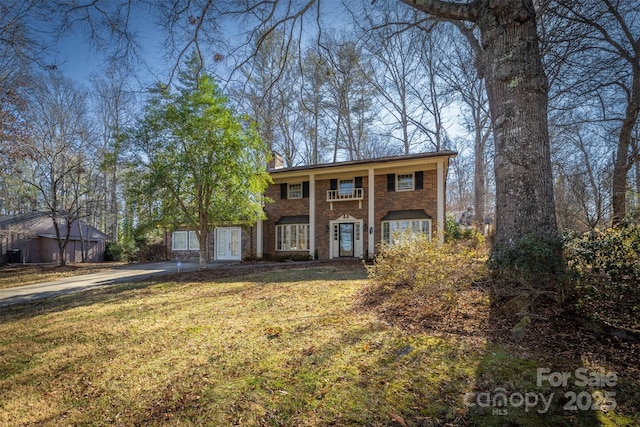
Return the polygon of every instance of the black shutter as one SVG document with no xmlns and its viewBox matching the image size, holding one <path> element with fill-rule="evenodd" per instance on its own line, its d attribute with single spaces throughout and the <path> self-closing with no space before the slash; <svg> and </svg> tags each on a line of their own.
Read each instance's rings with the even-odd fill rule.
<svg viewBox="0 0 640 427">
<path fill-rule="evenodd" d="M 287 185 L 288 184 L 284 183 L 280 185 L 280 198 L 283 199 L 287 199 L 288 189 Z"/>
<path fill-rule="evenodd" d="M 394 192 L 395 190 L 395 174 L 387 174 L 387 191 L 390 192 Z"/>
<path fill-rule="evenodd" d="M 423 171 L 416 171 L 414 175 L 415 183 L 415 189 L 418 190 L 422 190 L 424 187 L 424 180 Z"/>
<path fill-rule="evenodd" d="M 330 182 L 330 190 L 337 190 L 337 179 L 331 179 Z"/>
<path fill-rule="evenodd" d="M 362 188 L 362 177 L 355 177 L 354 182 L 354 187 L 357 188 Z"/>
<path fill-rule="evenodd" d="M 308 198 L 309 196 L 309 181 L 304 181 L 302 184 L 302 197 L 304 198 Z"/>
</svg>

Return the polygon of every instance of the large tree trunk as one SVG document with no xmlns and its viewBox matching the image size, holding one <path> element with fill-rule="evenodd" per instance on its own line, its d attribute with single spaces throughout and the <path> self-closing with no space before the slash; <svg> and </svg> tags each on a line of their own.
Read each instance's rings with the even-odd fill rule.
<svg viewBox="0 0 640 427">
<path fill-rule="evenodd" d="M 552 238 L 558 234 L 555 216 L 547 116 L 548 87 L 538 47 L 535 13 L 532 1 L 526 0 L 480 1 L 482 11 L 477 22 L 482 34 L 483 57 L 482 62 L 492 120 L 495 144 L 496 216 L 496 245 L 506 244 L 528 235 L 546 235 Z"/>
<path fill-rule="evenodd" d="M 494 265 L 501 270 L 527 271 L 537 276 L 555 274 L 562 264 L 555 213 L 547 118 L 548 84 L 543 68 L 538 44 L 535 9 L 532 0 L 478 0 L 470 3 L 430 0 L 400 0 L 411 6 L 438 17 L 454 20 L 475 22 L 481 33 L 480 56 L 476 61 L 480 75 L 484 77 L 490 106 L 495 145 L 496 217 L 495 242 L 493 252 Z"/>
</svg>

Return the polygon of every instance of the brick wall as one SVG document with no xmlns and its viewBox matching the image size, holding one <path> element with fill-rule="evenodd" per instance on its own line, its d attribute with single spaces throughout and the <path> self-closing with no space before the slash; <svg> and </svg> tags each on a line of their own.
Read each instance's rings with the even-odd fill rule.
<svg viewBox="0 0 640 427">
<path fill-rule="evenodd" d="M 368 176 L 362 176 L 363 198 L 361 204 L 356 200 L 333 202 L 333 210 L 330 209 L 331 205 L 327 200 L 327 192 L 330 188 L 330 179 L 315 180 L 315 204 L 316 208 L 315 237 L 316 248 L 320 259 L 329 259 L 331 231 L 328 223 L 345 215 L 364 220 L 365 228 L 363 235 L 363 242 L 365 254 L 368 247 L 368 239 L 373 238 L 376 246 L 381 242 L 381 220 L 389 211 L 415 209 L 422 209 L 433 218 L 431 231 L 435 232 L 437 213 L 437 172 L 433 170 L 423 171 L 423 189 L 410 191 L 394 192 L 387 192 L 387 174 L 375 175 L 375 224 L 368 224 Z M 309 199 L 280 199 L 280 183 L 270 185 L 265 194 L 272 199 L 274 203 L 266 204 L 265 210 L 268 218 L 264 223 L 264 235 L 263 246 L 265 257 L 286 254 L 280 251 L 276 252 L 275 232 L 276 222 L 283 216 L 309 215 Z M 375 231 L 373 235 L 369 235 L 368 230 L 372 225 Z M 300 254 L 304 253 L 299 251 L 291 253 Z"/>
<path fill-rule="evenodd" d="M 241 227 L 241 259 L 246 259 L 255 257 L 256 243 L 256 234 L 255 227 Z M 167 232 L 166 237 L 166 246 L 168 249 L 169 256 L 172 261 L 199 262 L 199 251 L 194 251 L 190 250 L 184 251 L 176 251 L 172 250 L 172 238 L 173 234 L 171 232 Z M 215 229 L 212 229 L 207 236 L 208 246 L 207 261 L 211 262 L 215 260 Z M 177 230 L 181 232 L 185 230 Z"/>
<path fill-rule="evenodd" d="M 387 175 L 376 175 L 375 180 L 375 229 L 374 238 L 377 246 L 382 240 L 381 219 L 390 211 L 417 209 L 424 209 L 427 214 L 432 217 L 432 232 L 435 237 L 437 214 L 437 173 L 436 170 L 424 171 L 424 184 L 423 189 L 410 191 L 392 192 L 387 191 Z"/>
<path fill-rule="evenodd" d="M 269 203 L 264 207 L 268 218 L 264 221 L 263 228 L 263 247 L 264 257 L 267 258 L 287 254 L 287 252 L 280 251 L 276 252 L 275 230 L 277 221 L 283 216 L 309 215 L 309 198 L 293 199 L 281 199 L 280 188 L 280 184 L 271 184 L 265 192 L 265 196 L 273 200 L 273 203 Z M 289 253 L 297 255 L 304 254 L 305 251 L 297 251 Z"/>
</svg>

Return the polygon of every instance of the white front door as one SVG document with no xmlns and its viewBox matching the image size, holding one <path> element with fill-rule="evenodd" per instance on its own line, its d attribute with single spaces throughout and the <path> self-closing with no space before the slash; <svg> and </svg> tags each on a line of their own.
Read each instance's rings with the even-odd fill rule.
<svg viewBox="0 0 640 427">
<path fill-rule="evenodd" d="M 216 260 L 241 260 L 241 228 L 237 227 L 225 227 L 216 229 Z"/>
<path fill-rule="evenodd" d="M 330 258 L 347 257 L 352 257 L 361 258 L 363 255 L 363 220 L 354 218 L 350 216 L 345 216 L 336 220 L 330 222 L 331 235 Z"/>
</svg>

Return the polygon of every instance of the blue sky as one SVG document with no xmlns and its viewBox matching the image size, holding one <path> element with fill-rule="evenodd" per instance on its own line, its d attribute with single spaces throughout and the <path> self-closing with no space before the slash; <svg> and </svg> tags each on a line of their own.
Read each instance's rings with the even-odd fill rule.
<svg viewBox="0 0 640 427">
<path fill-rule="evenodd" d="M 57 64 L 60 71 L 66 76 L 89 86 L 89 78 L 92 73 L 100 73 L 105 61 L 104 52 L 99 52 L 89 41 L 89 35 L 79 27 L 72 33 L 68 33 L 56 46 L 52 46 L 51 62 Z M 136 39 L 143 50 L 143 59 L 151 69 L 137 72 L 138 78 L 144 80 L 140 83 L 148 85 L 160 80 L 165 80 L 174 61 L 165 59 L 163 48 L 164 38 L 163 29 L 155 22 L 155 18 L 148 9 L 143 9 L 140 4 L 134 4 L 134 9 L 130 20 L 133 24 L 133 29 L 136 33 Z M 335 26 L 336 22 L 347 20 L 340 0 L 321 0 L 324 20 Z M 221 38 L 228 37 L 233 40 L 239 40 L 240 34 L 232 34 L 244 30 L 237 28 L 229 28 Z"/>
</svg>

